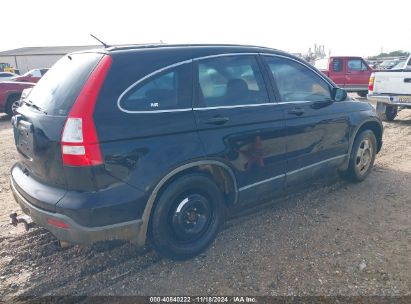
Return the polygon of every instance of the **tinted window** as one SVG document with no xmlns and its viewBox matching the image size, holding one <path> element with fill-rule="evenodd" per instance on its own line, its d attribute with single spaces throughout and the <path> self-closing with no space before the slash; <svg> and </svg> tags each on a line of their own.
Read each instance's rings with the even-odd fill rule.
<svg viewBox="0 0 411 304">
<path fill-rule="evenodd" d="M 44 73 L 45 75 L 48 70 L 49 69 L 47 69 L 41 69 L 40 71 L 42 76 L 44 76 Z"/>
<path fill-rule="evenodd" d="M 227 106 L 264 103 L 268 102 L 268 96 L 264 84 L 263 79 L 256 60 L 254 56 L 227 56 L 203 60 L 198 63 L 199 99 L 199 107 Z"/>
<path fill-rule="evenodd" d="M 131 111 L 142 111 L 161 110 L 178 109 L 191 107 L 191 90 L 192 86 L 191 75 L 191 64 L 184 64 L 184 65 L 173 68 L 159 74 L 157 74 L 138 84 L 124 95 L 120 102 L 120 106 L 124 109 Z"/>
<path fill-rule="evenodd" d="M 0 73 L 0 77 L 8 77 L 13 76 L 13 74 L 7 73 Z"/>
<path fill-rule="evenodd" d="M 363 71 L 367 70 L 367 67 L 364 62 L 360 59 L 349 59 L 348 62 L 348 69 L 351 71 Z"/>
<path fill-rule="evenodd" d="M 342 62 L 343 62 L 342 59 L 338 58 L 334 58 L 336 59 L 333 59 L 332 68 L 334 72 L 341 72 L 342 70 L 343 65 Z"/>
<path fill-rule="evenodd" d="M 58 61 L 40 80 L 30 93 L 29 100 L 44 110 L 50 115 L 67 115 L 85 82 L 103 55 L 96 53 L 83 53 L 73 55 L 65 56 Z"/>
<path fill-rule="evenodd" d="M 283 102 L 302 101 L 323 101 L 331 99 L 330 88 L 328 84 L 317 74 L 302 64 L 287 59 L 272 57 L 264 57 L 272 74 L 280 95 Z"/>
</svg>

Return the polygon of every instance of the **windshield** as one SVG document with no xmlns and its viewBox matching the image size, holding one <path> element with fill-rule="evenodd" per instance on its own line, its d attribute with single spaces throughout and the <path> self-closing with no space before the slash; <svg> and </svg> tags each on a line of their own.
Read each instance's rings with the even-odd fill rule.
<svg viewBox="0 0 411 304">
<path fill-rule="evenodd" d="M 66 55 L 55 64 L 40 80 L 30 93 L 28 101 L 34 104 L 49 114 L 49 115 L 64 116 L 68 114 L 84 83 L 103 55 L 98 53 L 82 53 L 78 54 Z"/>
</svg>

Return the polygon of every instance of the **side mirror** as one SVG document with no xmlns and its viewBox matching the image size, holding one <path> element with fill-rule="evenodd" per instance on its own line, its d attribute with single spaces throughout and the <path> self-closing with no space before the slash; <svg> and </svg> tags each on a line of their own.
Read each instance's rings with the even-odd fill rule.
<svg viewBox="0 0 411 304">
<path fill-rule="evenodd" d="M 346 100 L 348 95 L 347 96 L 347 92 L 343 89 L 339 88 L 334 88 L 332 94 L 332 99 L 337 102 Z"/>
</svg>

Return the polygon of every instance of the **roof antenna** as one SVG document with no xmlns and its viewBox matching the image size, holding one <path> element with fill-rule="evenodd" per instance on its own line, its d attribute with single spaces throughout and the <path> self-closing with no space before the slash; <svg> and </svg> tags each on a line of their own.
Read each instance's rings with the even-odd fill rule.
<svg viewBox="0 0 411 304">
<path fill-rule="evenodd" d="M 107 44 L 102 41 L 92 34 L 90 32 L 90 36 L 97 40 L 98 41 L 106 48 L 107 48 L 111 46 Z"/>
</svg>

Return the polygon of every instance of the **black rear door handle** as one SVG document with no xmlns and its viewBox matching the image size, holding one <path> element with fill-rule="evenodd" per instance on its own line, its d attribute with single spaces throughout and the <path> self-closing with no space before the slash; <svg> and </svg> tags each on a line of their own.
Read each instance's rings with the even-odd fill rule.
<svg viewBox="0 0 411 304">
<path fill-rule="evenodd" d="M 305 113 L 305 110 L 301 108 L 296 108 L 289 110 L 288 113 L 294 115 L 300 116 Z"/>
<path fill-rule="evenodd" d="M 229 118 L 224 116 L 215 116 L 206 120 L 205 123 L 207 124 L 222 125 L 228 122 L 229 120 Z"/>
<path fill-rule="evenodd" d="M 405 78 L 404 81 L 404 83 L 411 83 L 411 78 Z"/>
</svg>

